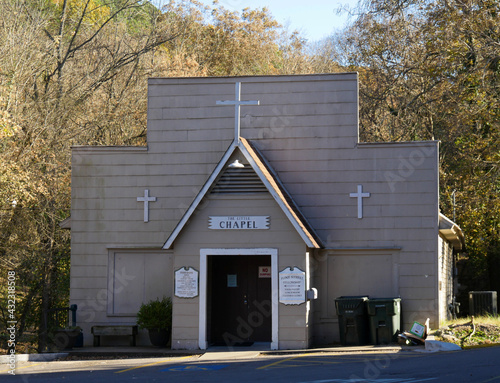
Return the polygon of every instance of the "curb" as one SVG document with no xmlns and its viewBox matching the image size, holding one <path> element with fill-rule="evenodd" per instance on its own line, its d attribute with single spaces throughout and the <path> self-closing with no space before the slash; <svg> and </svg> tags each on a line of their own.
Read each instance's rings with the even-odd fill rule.
<svg viewBox="0 0 500 383">
<path fill-rule="evenodd" d="M 116 357 L 131 358 L 156 358 L 175 357 L 179 357 L 199 355 L 203 355 L 205 353 L 196 351 L 192 352 L 187 351 L 181 352 L 149 352 L 145 353 L 137 352 L 129 351 L 131 352 L 124 352 L 111 351 L 107 352 L 70 352 L 64 356 L 74 357 L 78 358 L 79 357 L 84 358 L 86 357 L 101 358 L 105 359 L 107 357 L 118 358 Z"/>
<path fill-rule="evenodd" d="M 500 343 L 493 343 L 491 344 L 484 344 L 478 345 L 466 346 L 462 347 L 463 350 L 478 349 L 483 348 L 496 347 L 500 346 Z"/>
<path fill-rule="evenodd" d="M 40 354 L 15 354 L 15 358 L 16 362 L 21 361 L 41 361 L 43 362 L 52 361 L 56 359 L 61 358 L 68 356 L 68 353 L 44 353 Z M 0 358 L 0 364 L 10 364 L 10 355 L 2 355 Z"/>
<path fill-rule="evenodd" d="M 399 352 L 413 349 L 418 346 L 412 346 L 412 348 L 404 348 L 400 346 L 396 346 L 392 347 L 391 346 L 381 347 L 371 346 L 373 347 L 358 347 L 354 346 L 354 347 L 323 348 L 312 349 L 292 350 L 284 350 L 262 351 L 261 350 L 260 355 L 292 355 L 301 354 L 324 353 L 340 354 L 347 353 L 354 353 L 352 352 L 361 353 Z"/>
</svg>

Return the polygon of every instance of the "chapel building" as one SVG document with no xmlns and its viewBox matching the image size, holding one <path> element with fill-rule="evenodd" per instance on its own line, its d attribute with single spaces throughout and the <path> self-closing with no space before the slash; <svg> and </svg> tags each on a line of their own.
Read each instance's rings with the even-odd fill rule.
<svg viewBox="0 0 500 383">
<path fill-rule="evenodd" d="M 335 299 L 342 296 L 401 297 L 402 328 L 408 330 L 414 322 L 429 319 L 433 329 L 448 317 L 454 294 L 454 252 L 462 250 L 465 242 L 460 228 L 439 212 L 439 145 L 438 141 L 414 142 L 363 143 L 358 140 L 358 77 L 356 73 L 339 74 L 205 78 L 157 78 L 149 79 L 147 147 L 73 147 L 72 167 L 71 258 L 71 304 L 78 304 L 78 325 L 82 327 L 86 346 L 92 344 L 91 326 L 134 323 L 141 303 L 165 296 L 173 298 L 172 349 L 205 349 L 211 345 L 261 341 L 271 349 L 300 349 L 339 342 L 340 334 Z M 128 341 L 118 338 L 102 338 L 103 346 Z M 139 331 L 138 345 L 150 345 L 145 331 Z"/>
</svg>

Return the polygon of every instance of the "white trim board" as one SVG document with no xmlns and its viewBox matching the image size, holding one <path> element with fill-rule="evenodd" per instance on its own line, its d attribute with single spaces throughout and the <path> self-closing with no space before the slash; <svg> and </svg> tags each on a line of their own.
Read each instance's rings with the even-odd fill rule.
<svg viewBox="0 0 500 383">
<path fill-rule="evenodd" d="M 270 248 L 204 248 L 200 250 L 200 280 L 199 309 L 199 348 L 203 350 L 207 349 L 207 282 L 208 278 L 207 274 L 208 256 L 215 255 L 230 255 L 234 256 L 243 255 L 271 255 L 271 304 L 272 308 L 271 327 L 271 350 L 278 350 L 278 311 L 279 307 L 278 302 L 278 249 Z"/>
</svg>

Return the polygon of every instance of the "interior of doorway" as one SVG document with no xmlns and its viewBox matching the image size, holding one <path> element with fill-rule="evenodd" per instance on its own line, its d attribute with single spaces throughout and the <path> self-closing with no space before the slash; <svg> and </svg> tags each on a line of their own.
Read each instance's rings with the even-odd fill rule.
<svg viewBox="0 0 500 383">
<path fill-rule="evenodd" d="M 209 345 L 234 347 L 239 346 L 250 346 L 255 342 L 271 342 L 272 323 L 271 280 L 271 255 L 210 255 L 207 260 L 207 339 Z"/>
</svg>

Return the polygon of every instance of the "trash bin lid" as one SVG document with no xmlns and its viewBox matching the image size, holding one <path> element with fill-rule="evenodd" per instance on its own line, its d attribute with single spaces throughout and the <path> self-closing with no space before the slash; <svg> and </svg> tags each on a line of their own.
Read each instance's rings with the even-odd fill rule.
<svg viewBox="0 0 500 383">
<path fill-rule="evenodd" d="M 377 315 L 377 310 L 380 309 L 384 310 L 388 316 L 393 316 L 399 314 L 401 310 L 400 301 L 401 303 L 401 298 L 397 297 L 398 298 L 373 298 L 368 300 L 367 305 L 368 315 L 372 316 Z"/>
<path fill-rule="evenodd" d="M 368 296 L 341 296 L 336 299 L 335 303 L 337 315 L 351 314 L 366 314 L 366 303 L 369 299 Z"/>
</svg>

